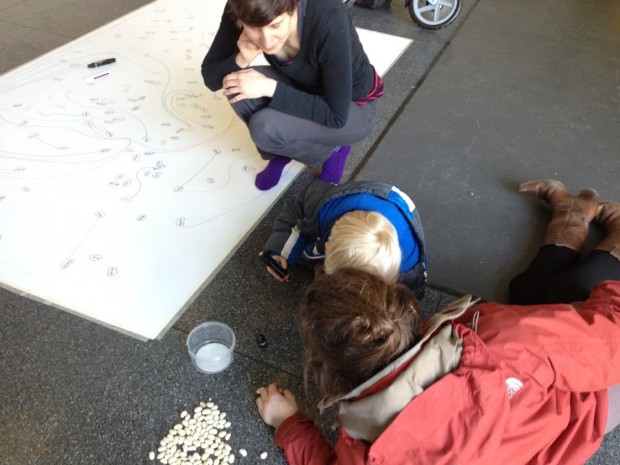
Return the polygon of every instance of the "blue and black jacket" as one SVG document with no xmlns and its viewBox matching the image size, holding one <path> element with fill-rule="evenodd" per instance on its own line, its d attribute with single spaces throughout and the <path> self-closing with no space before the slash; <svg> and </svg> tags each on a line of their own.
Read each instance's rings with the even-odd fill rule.
<svg viewBox="0 0 620 465">
<path fill-rule="evenodd" d="M 284 209 L 277 217 L 273 227 L 273 231 L 265 246 L 266 252 L 286 258 L 290 269 L 322 259 L 325 253 L 325 243 L 329 238 L 332 226 L 342 215 L 354 210 L 375 211 L 386 217 L 396 229 L 402 254 L 399 281 L 411 288 L 418 298 L 422 297 L 427 278 L 424 235 L 420 216 L 412 200 L 395 186 L 380 181 L 358 181 L 335 185 L 315 179 L 306 189 L 287 202 Z"/>
</svg>

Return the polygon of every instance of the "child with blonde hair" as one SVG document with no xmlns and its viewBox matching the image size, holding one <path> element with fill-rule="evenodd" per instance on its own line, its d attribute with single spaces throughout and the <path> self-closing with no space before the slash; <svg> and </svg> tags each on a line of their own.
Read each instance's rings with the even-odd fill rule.
<svg viewBox="0 0 620 465">
<path fill-rule="evenodd" d="M 381 277 L 387 282 L 400 282 L 408 286 L 420 299 L 423 295 L 426 282 L 426 267 L 424 237 L 421 220 L 412 200 L 395 186 L 387 183 L 375 181 L 358 181 L 336 185 L 316 179 L 303 191 L 287 202 L 284 209 L 275 221 L 272 233 L 266 244 L 262 253 L 267 254 L 282 268 L 289 272 L 298 265 L 309 267 L 325 261 L 325 273 L 330 274 L 344 267 L 360 269 Z M 287 281 L 289 275 L 279 276 L 271 266 L 267 271 L 279 281 Z"/>
<path fill-rule="evenodd" d="M 397 232 L 393 225 L 380 213 L 356 210 L 345 214 L 337 220 L 331 230 L 330 238 L 326 244 L 325 273 L 331 274 L 339 269 L 347 267 L 363 270 L 378 275 L 388 282 L 396 282 L 398 277 L 402 256 L 399 245 Z"/>
</svg>

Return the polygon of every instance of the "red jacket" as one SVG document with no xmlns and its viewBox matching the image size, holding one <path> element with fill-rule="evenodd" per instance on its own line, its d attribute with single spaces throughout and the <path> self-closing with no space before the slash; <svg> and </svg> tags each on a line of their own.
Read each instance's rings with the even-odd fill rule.
<svg viewBox="0 0 620 465">
<path fill-rule="evenodd" d="M 335 447 L 331 446 L 311 420 L 299 412 L 282 423 L 276 434 L 276 442 L 282 448 L 290 465 L 359 464 L 521 464 L 560 465 L 583 464 L 599 447 L 607 422 L 607 388 L 620 382 L 620 282 L 606 281 L 595 288 L 590 298 L 578 309 L 570 305 L 511 306 L 494 303 L 484 303 L 468 309 L 463 315 L 440 326 L 450 325 L 462 347 L 457 366 L 435 380 L 413 397 L 374 440 L 353 439 L 343 426 Z M 371 391 L 377 392 L 377 384 L 383 389 L 388 375 L 374 384 L 348 403 L 352 409 Z M 428 338 L 431 342 L 439 332 L 436 327 Z M 422 356 L 416 354 L 409 363 Z"/>
</svg>

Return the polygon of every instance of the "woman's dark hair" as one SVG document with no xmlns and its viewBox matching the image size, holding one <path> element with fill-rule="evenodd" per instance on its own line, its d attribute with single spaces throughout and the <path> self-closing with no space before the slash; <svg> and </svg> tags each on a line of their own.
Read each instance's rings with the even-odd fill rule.
<svg viewBox="0 0 620 465">
<path fill-rule="evenodd" d="M 252 27 L 262 27 L 268 25 L 277 17 L 285 13 L 292 14 L 298 5 L 298 0 L 229 0 L 228 5 L 228 9 L 234 20 Z"/>
<path fill-rule="evenodd" d="M 305 378 L 313 377 L 318 386 L 326 396 L 341 396 L 352 390 L 395 359 L 411 346 L 418 338 L 419 304 L 409 289 L 400 284 L 391 284 L 372 274 L 359 270 L 345 268 L 328 275 L 318 276 L 305 292 L 301 307 L 301 332 L 304 345 L 304 366 Z"/>
</svg>

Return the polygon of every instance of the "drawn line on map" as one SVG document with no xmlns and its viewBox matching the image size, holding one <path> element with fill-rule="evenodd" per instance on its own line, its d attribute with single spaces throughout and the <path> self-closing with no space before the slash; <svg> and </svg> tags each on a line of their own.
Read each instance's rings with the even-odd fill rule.
<svg viewBox="0 0 620 465">
<path fill-rule="evenodd" d="M 158 179 L 164 172 L 160 170 L 166 169 L 166 165 L 161 161 L 157 161 L 156 166 L 148 166 L 139 168 L 135 173 L 135 177 L 137 184 L 135 192 L 131 195 L 126 195 L 120 199 L 127 202 L 132 202 L 138 195 L 141 191 L 143 186 L 142 178 Z M 119 175 L 116 180 L 109 183 L 112 187 L 121 186 Z M 125 180 L 122 184 L 123 187 L 127 187 L 131 185 L 131 180 Z"/>
<path fill-rule="evenodd" d="M 194 228 L 199 227 L 230 214 L 246 206 L 259 199 L 261 196 L 266 194 L 266 192 L 258 192 L 257 195 L 238 205 L 232 208 L 227 209 L 226 211 L 192 224 L 187 225 L 187 218 L 183 217 L 179 217 L 175 222 L 176 225 L 184 229 Z M 285 174 L 292 168 L 286 168 L 283 173 Z"/>
<path fill-rule="evenodd" d="M 105 213 L 101 211 L 96 211 L 95 216 L 96 218 L 90 228 L 89 228 L 75 247 L 69 254 L 67 259 L 66 259 L 60 264 L 60 268 L 65 270 L 69 268 L 74 262 L 73 257 L 78 249 L 81 245 L 90 235 L 101 219 L 105 217 Z"/>
</svg>

